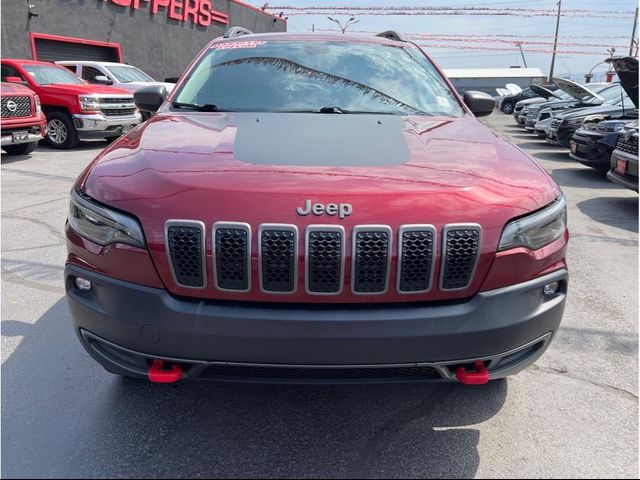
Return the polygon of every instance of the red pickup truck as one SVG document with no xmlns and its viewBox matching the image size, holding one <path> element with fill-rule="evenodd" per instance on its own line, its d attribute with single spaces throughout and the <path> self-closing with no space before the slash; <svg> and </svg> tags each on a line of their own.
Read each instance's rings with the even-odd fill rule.
<svg viewBox="0 0 640 480">
<path fill-rule="evenodd" d="M 46 120 L 42 111 L 39 97 L 32 91 L 24 86 L 7 83 L 1 83 L 1 147 L 10 155 L 24 155 L 32 152 L 37 147 L 38 143 L 46 134 Z"/>
<path fill-rule="evenodd" d="M 3 82 L 25 84 L 39 95 L 47 122 L 47 135 L 46 140 L 51 147 L 64 149 L 74 147 L 83 139 L 115 139 L 141 122 L 141 116 L 133 101 L 133 96 L 127 91 L 104 85 L 89 84 L 76 76 L 67 69 L 50 63 L 27 60 L 1 59 L 1 76 Z"/>
</svg>

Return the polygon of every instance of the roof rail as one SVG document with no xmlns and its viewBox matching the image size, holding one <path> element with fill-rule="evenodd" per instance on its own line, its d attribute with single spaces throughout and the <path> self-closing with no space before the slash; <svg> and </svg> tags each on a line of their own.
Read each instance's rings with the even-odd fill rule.
<svg viewBox="0 0 640 480">
<path fill-rule="evenodd" d="M 231 27 L 224 33 L 223 38 L 230 38 L 245 35 L 253 34 L 254 32 L 251 31 L 245 28 L 237 26 L 233 27 Z"/>
<path fill-rule="evenodd" d="M 391 30 L 389 30 L 380 33 L 376 35 L 376 37 L 380 37 L 395 41 L 406 42 L 406 40 L 400 34 L 395 31 Z"/>
</svg>

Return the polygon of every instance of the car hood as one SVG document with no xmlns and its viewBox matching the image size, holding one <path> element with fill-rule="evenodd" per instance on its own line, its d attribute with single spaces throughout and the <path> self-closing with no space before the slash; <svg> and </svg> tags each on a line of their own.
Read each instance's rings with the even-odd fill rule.
<svg viewBox="0 0 640 480">
<path fill-rule="evenodd" d="M 638 74 L 638 59 L 631 57 L 619 57 L 606 60 L 611 63 L 617 74 L 623 88 L 634 104 L 637 109 L 638 107 L 638 85 L 639 81 Z"/>
<path fill-rule="evenodd" d="M 568 94 L 572 96 L 577 100 L 583 101 L 591 99 L 602 102 L 604 100 L 599 95 L 588 88 L 570 80 L 557 78 L 552 78 L 552 82 L 562 90 Z"/>
<path fill-rule="evenodd" d="M 527 106 L 537 104 L 539 104 L 547 102 L 547 100 L 541 97 L 536 97 L 528 99 L 519 101 L 518 104 L 523 106 Z"/>
<path fill-rule="evenodd" d="M 549 89 L 542 86 L 536 85 L 531 85 L 530 87 L 532 91 L 541 97 L 545 99 L 554 99 L 559 98 L 550 90 Z"/>
<path fill-rule="evenodd" d="M 5 95 L 29 95 L 34 92 L 27 87 L 22 85 L 6 82 L 0 82 L 0 86 L 3 97 Z"/>
<path fill-rule="evenodd" d="M 160 82 L 130 82 L 128 83 L 119 84 L 119 88 L 125 89 L 131 92 L 134 92 L 142 88 L 150 86 L 160 85 L 166 87 L 167 93 L 171 93 L 175 85 L 174 83 Z"/>
<path fill-rule="evenodd" d="M 612 115 L 616 116 L 625 113 L 625 109 L 618 105 L 601 105 L 601 106 L 581 108 L 571 109 L 569 111 L 558 114 L 561 117 L 565 119 L 571 119 L 575 118 L 586 117 L 590 115 Z M 628 113 L 629 109 L 626 109 Z"/>
<path fill-rule="evenodd" d="M 210 228 L 214 222 L 244 222 L 256 232 L 262 223 L 295 224 L 301 233 L 311 224 L 341 224 L 348 232 L 357 225 L 389 225 L 395 232 L 403 224 L 432 224 L 440 231 L 449 223 L 476 223 L 482 225 L 483 253 L 473 285 L 455 294 L 433 291 L 429 299 L 462 298 L 474 294 L 491 265 L 505 224 L 511 219 L 538 209 L 552 202 L 561 192 L 546 172 L 526 154 L 482 125 L 476 118 L 408 117 L 389 115 L 363 115 L 258 113 L 181 113 L 161 112 L 116 141 L 87 168 L 77 184 L 87 195 L 105 204 L 137 216 L 142 226 L 149 250 L 165 285 L 175 294 L 194 294 L 175 285 L 168 267 L 163 228 L 168 219 L 197 219 Z M 300 215 L 296 211 L 307 203 L 351 204 L 352 213 L 349 217 Z M 319 301 L 301 292 L 295 299 L 302 301 Z M 238 294 L 219 294 L 215 297 L 242 299 Z"/>
<path fill-rule="evenodd" d="M 93 84 L 57 84 L 53 84 L 45 85 L 41 85 L 39 88 L 46 89 L 47 93 L 53 94 L 74 95 L 82 94 L 83 95 L 131 95 L 127 90 L 110 86 Z"/>
</svg>

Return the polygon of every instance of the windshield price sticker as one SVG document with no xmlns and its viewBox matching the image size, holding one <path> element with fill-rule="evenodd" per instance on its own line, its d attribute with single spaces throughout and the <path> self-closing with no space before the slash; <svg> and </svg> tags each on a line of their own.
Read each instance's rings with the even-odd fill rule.
<svg viewBox="0 0 640 480">
<path fill-rule="evenodd" d="M 213 45 L 212 49 L 220 50 L 229 49 L 252 48 L 257 48 L 255 47 L 268 43 L 265 41 L 243 41 L 241 42 L 227 42 Z"/>
</svg>

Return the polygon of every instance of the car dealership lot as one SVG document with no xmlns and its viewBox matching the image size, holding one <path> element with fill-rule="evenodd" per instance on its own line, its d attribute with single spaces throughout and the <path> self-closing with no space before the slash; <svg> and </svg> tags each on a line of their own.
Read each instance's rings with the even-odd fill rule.
<svg viewBox="0 0 640 480">
<path fill-rule="evenodd" d="M 63 228 L 72 181 L 105 143 L 84 144 L 79 150 L 61 151 L 40 148 L 28 158 L 2 156 L 2 476 L 23 476 L 266 477 L 560 477 L 634 477 L 637 472 L 638 195 L 608 182 L 603 175 L 569 159 L 566 150 L 554 147 L 516 127 L 512 118 L 497 111 L 484 121 L 539 160 L 561 185 L 568 200 L 571 241 L 568 258 L 572 272 L 567 311 L 558 337 L 536 365 L 515 377 L 477 388 L 458 385 L 290 386 L 194 383 L 161 386 L 111 377 L 83 351 L 70 326 L 61 279 L 65 255 Z"/>
</svg>

